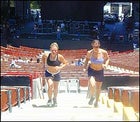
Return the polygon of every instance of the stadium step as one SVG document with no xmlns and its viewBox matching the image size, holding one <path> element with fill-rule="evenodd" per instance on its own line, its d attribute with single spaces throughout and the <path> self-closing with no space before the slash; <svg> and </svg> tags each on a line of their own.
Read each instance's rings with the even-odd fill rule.
<svg viewBox="0 0 140 122">
<path fill-rule="evenodd" d="M 122 114 L 115 112 L 112 111 L 112 109 L 106 106 L 105 102 L 103 103 L 101 98 L 100 97 L 99 105 L 96 109 L 94 106 L 95 105 L 88 105 L 88 103 L 89 99 L 86 98 L 86 94 L 84 93 L 59 93 L 58 100 L 58 107 L 48 108 L 47 105 L 47 94 L 45 95 L 44 93 L 45 98 L 43 99 L 34 99 L 30 101 L 26 102 L 26 104 L 23 103 L 20 108 L 14 107 L 12 113 L 7 112 L 9 111 L 3 112 L 2 113 L 1 120 L 4 121 L 13 120 L 17 121 L 23 120 L 21 121 L 29 120 L 27 121 L 34 120 L 43 120 L 47 121 L 50 120 L 63 120 L 67 121 L 68 120 L 75 121 L 91 120 L 89 121 L 97 120 L 102 121 L 100 120 L 117 121 L 122 121 Z M 54 116 L 55 113 L 55 118 Z"/>
</svg>

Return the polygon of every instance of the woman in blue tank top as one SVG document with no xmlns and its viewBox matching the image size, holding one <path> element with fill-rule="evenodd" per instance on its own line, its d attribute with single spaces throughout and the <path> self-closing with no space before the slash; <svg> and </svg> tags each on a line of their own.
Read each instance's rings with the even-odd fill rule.
<svg viewBox="0 0 140 122">
<path fill-rule="evenodd" d="M 60 54 L 58 54 L 58 50 L 59 48 L 57 43 L 55 42 L 50 45 L 50 52 L 46 53 L 45 52 L 43 56 L 42 57 L 42 61 L 44 66 L 46 81 L 47 79 L 48 89 L 48 100 L 47 105 L 51 107 L 52 106 L 57 106 L 57 101 L 58 87 L 60 79 L 61 79 L 60 74 L 61 69 L 65 67 L 67 64 L 67 62 L 64 57 Z"/>
<path fill-rule="evenodd" d="M 103 80 L 104 80 L 104 70 L 107 66 L 109 63 L 109 56 L 106 50 L 100 48 L 100 41 L 98 40 L 93 40 L 91 44 L 91 45 L 93 48 L 87 52 L 86 59 L 84 65 L 84 71 L 86 71 L 87 69 L 89 80 L 89 86 L 90 98 L 91 96 L 89 103 L 87 104 L 92 105 L 94 100 L 95 98 L 95 101 L 94 106 L 97 107 L 101 89 Z"/>
</svg>

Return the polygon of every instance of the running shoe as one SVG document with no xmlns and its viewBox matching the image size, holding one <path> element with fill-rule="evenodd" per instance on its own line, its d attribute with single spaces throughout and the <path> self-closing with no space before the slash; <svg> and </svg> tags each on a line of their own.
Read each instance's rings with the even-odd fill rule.
<svg viewBox="0 0 140 122">
<path fill-rule="evenodd" d="M 56 98 L 53 98 L 53 106 L 56 107 L 57 107 L 57 102 Z"/>
<path fill-rule="evenodd" d="M 52 105 L 52 100 L 48 100 L 47 105 L 49 107 L 53 106 Z"/>
<path fill-rule="evenodd" d="M 88 103 L 90 105 L 92 105 L 95 98 L 96 97 L 91 97 Z"/>
<path fill-rule="evenodd" d="M 94 104 L 94 108 L 95 106 L 97 109 L 98 105 L 98 102 L 95 102 Z"/>
</svg>

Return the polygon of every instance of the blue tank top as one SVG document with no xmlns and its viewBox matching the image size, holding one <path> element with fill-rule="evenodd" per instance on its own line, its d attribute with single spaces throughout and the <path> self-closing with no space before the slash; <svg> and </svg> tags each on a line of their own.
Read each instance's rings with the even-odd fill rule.
<svg viewBox="0 0 140 122">
<path fill-rule="evenodd" d="M 90 61 L 92 62 L 90 63 L 99 64 L 103 64 L 104 60 L 103 58 L 99 58 L 97 59 L 93 57 L 91 57 Z"/>
<path fill-rule="evenodd" d="M 60 66 L 61 62 L 58 60 L 58 56 L 57 54 L 57 59 L 55 61 L 51 61 L 50 58 L 50 53 L 47 59 L 47 64 L 50 66 Z"/>
<path fill-rule="evenodd" d="M 90 59 L 91 63 L 98 64 L 103 64 L 104 63 L 104 59 L 102 55 L 100 58 L 94 58 L 92 55 Z"/>
</svg>

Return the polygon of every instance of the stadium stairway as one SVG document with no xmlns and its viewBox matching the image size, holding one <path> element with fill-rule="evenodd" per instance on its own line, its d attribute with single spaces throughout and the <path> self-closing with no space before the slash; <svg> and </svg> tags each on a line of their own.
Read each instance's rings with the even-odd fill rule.
<svg viewBox="0 0 140 122">
<path fill-rule="evenodd" d="M 113 101 L 108 99 L 107 94 L 108 93 L 101 93 L 100 98 L 99 105 L 96 109 L 94 106 L 95 105 L 88 105 L 89 98 L 86 97 L 87 93 L 85 92 L 81 92 L 83 93 L 59 93 L 58 98 L 58 107 L 54 107 L 50 108 L 47 107 L 47 93 L 44 93 L 44 99 L 33 99 L 24 103 L 21 104 L 20 108 L 16 107 L 18 106 L 13 107 L 11 114 L 9 111 L 1 112 L 1 121 L 46 121 L 64 121 L 62 120 L 69 121 L 114 121 L 121 121 L 125 120 L 121 111 L 115 111 L 112 103 Z M 133 118 L 133 120 L 136 120 L 138 118 Z M 120 110 L 122 110 L 121 107 Z M 112 108 L 111 106 L 112 104 Z"/>
</svg>

